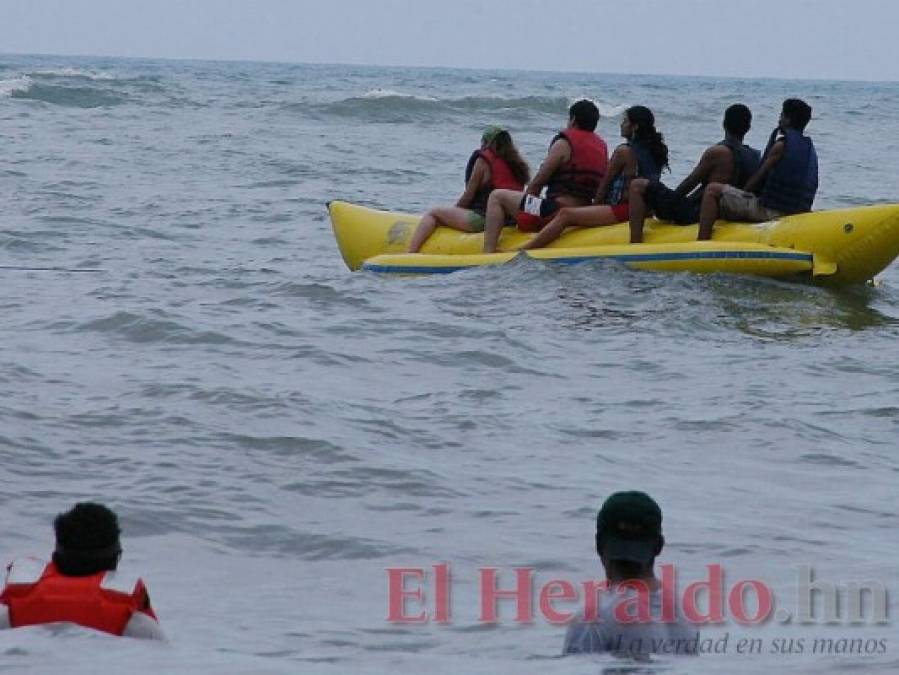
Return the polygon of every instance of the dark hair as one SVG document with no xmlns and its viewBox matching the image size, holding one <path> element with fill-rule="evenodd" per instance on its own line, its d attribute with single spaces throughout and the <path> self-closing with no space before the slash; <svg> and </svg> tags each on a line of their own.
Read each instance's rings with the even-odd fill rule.
<svg viewBox="0 0 899 675">
<path fill-rule="evenodd" d="M 56 537 L 56 549 L 53 554 L 53 561 L 62 574 L 70 576 L 87 576 L 102 571 L 116 569 L 121 552 L 119 540 L 120 530 L 116 515 L 105 506 L 95 503 L 77 503 L 70 511 L 58 515 L 53 523 Z"/>
<path fill-rule="evenodd" d="M 752 114 L 749 108 L 742 104 L 734 104 L 727 108 L 725 112 L 723 125 L 726 131 L 736 136 L 743 137 L 751 129 Z"/>
<path fill-rule="evenodd" d="M 812 108 L 801 99 L 788 99 L 783 102 L 782 114 L 789 119 L 789 126 L 800 131 L 804 130 L 811 118 L 812 112 Z"/>
<path fill-rule="evenodd" d="M 654 116 L 651 110 L 644 106 L 637 105 L 627 109 L 625 114 L 630 122 L 637 127 L 632 138 L 645 144 L 660 168 L 665 168 L 669 166 L 668 156 L 669 152 L 662 134 L 656 130 Z"/>
<path fill-rule="evenodd" d="M 517 149 L 512 140 L 510 133 L 506 129 L 495 134 L 489 145 L 496 153 L 500 157 L 507 163 L 514 177 L 523 184 L 529 182 L 530 178 L 530 168 Z"/>
<path fill-rule="evenodd" d="M 599 111 L 595 104 L 591 101 L 585 99 L 578 101 L 571 106 L 569 110 L 569 117 L 574 119 L 575 123 L 579 129 L 591 132 L 595 130 L 599 120 Z"/>
</svg>

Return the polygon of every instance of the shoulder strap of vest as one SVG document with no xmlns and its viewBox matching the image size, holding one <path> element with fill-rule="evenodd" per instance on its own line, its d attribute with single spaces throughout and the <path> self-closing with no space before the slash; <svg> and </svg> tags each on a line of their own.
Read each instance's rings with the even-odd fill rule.
<svg viewBox="0 0 899 675">
<path fill-rule="evenodd" d="M 479 151 L 479 155 L 491 168 L 498 157 L 497 153 L 492 150 L 488 148 L 489 149 Z"/>
<path fill-rule="evenodd" d="M 631 146 L 637 160 L 637 175 L 641 177 L 656 179 L 660 177 L 663 168 L 654 155 L 648 143 L 641 141 L 630 143 L 626 144 Z"/>
<path fill-rule="evenodd" d="M 551 148 L 554 143 L 559 140 L 563 140 L 571 146 L 571 142 L 567 136 L 565 131 L 561 131 L 555 135 L 551 141 L 550 146 Z"/>
<path fill-rule="evenodd" d="M 774 145 L 779 139 L 783 133 L 779 126 L 772 131 L 770 136 L 763 155 L 763 161 L 767 158 L 771 150 Z M 784 133 L 783 138 L 784 142 L 786 137 Z"/>
<path fill-rule="evenodd" d="M 731 154 L 733 162 L 733 169 L 728 183 L 732 185 L 736 185 L 743 174 L 743 162 L 741 153 L 739 152 L 739 148 L 731 141 L 726 138 L 717 144 L 728 148 Z"/>
<path fill-rule="evenodd" d="M 38 582 L 42 577 L 47 565 L 46 562 L 36 558 L 30 557 L 15 560 L 9 567 L 6 582 L 9 584 L 33 584 Z"/>
<path fill-rule="evenodd" d="M 811 139 L 802 132 L 798 130 L 794 129 L 787 129 L 784 133 L 784 138 L 792 141 L 807 142 L 807 144 L 811 144 Z"/>
<path fill-rule="evenodd" d="M 100 585 L 101 589 L 113 591 L 129 595 L 133 593 L 137 587 L 140 578 L 136 575 L 130 573 L 118 571 L 109 571 L 102 578 Z"/>
<path fill-rule="evenodd" d="M 475 150 L 471 155 L 467 163 L 465 171 L 465 183 L 467 184 L 470 179 L 474 169 L 474 166 L 477 160 L 481 155 L 481 150 Z"/>
</svg>

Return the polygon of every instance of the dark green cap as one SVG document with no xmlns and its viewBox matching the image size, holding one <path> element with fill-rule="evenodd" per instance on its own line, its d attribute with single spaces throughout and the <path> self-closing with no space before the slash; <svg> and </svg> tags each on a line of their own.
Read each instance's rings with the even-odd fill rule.
<svg viewBox="0 0 899 675">
<path fill-rule="evenodd" d="M 651 562 L 660 552 L 662 541 L 661 534 L 662 514 L 658 504 L 647 494 L 639 491 L 615 492 L 603 504 L 597 516 L 596 533 L 597 552 L 605 555 L 607 559 L 647 563 Z"/>
</svg>

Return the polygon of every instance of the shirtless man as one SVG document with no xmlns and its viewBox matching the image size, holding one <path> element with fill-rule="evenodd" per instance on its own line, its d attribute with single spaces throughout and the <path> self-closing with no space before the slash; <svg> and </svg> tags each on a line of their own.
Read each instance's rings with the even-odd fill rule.
<svg viewBox="0 0 899 675">
<path fill-rule="evenodd" d="M 630 185 L 630 243 L 642 243 L 644 222 L 649 210 L 653 210 L 658 218 L 683 225 L 696 223 L 699 219 L 702 198 L 707 186 L 712 183 L 720 183 L 742 188 L 757 171 L 760 161 L 759 151 L 744 144 L 743 139 L 751 126 L 752 114 L 744 104 L 734 104 L 726 110 L 723 122 L 725 133 L 724 140 L 707 148 L 692 171 L 674 191 L 660 182 L 636 178 Z"/>
</svg>

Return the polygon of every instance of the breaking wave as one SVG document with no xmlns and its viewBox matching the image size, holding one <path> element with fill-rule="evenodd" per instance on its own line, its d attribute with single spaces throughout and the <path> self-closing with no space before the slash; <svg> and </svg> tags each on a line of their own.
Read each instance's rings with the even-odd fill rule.
<svg viewBox="0 0 899 675">
<path fill-rule="evenodd" d="M 390 89 L 373 89 L 361 95 L 324 103 L 313 102 L 293 103 L 285 106 L 290 110 L 319 118 L 335 117 L 380 122 L 406 123 L 415 122 L 429 122 L 448 117 L 471 117 L 500 114 L 514 118 L 533 115 L 563 116 L 575 99 L 567 96 L 536 95 L 520 96 L 485 95 L 441 98 L 430 95 L 405 93 Z M 603 117 L 613 117 L 621 114 L 626 106 L 595 101 Z"/>
</svg>

